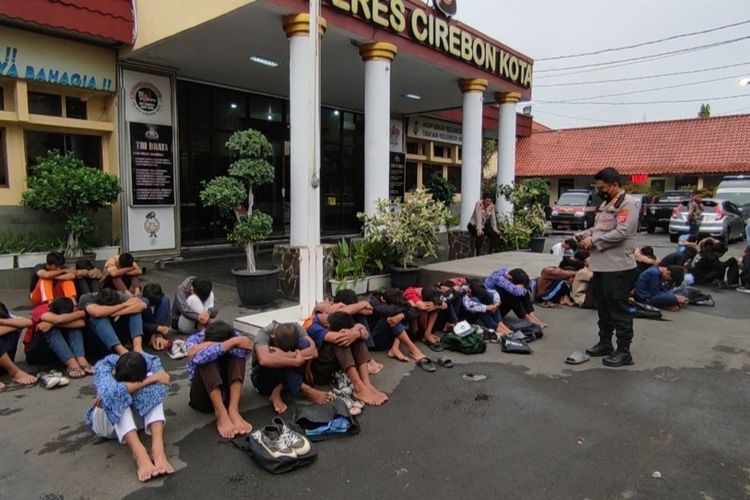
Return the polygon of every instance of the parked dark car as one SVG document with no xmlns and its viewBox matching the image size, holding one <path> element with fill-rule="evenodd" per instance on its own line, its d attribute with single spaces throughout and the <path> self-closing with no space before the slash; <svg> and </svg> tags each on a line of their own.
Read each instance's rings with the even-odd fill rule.
<svg viewBox="0 0 750 500">
<path fill-rule="evenodd" d="M 574 228 L 586 229 L 593 226 L 597 210 L 600 203 L 599 199 L 591 190 L 585 189 L 571 189 L 562 194 L 552 210 L 550 219 L 554 231 L 561 226 L 567 226 Z"/>
<path fill-rule="evenodd" d="M 673 190 L 655 195 L 652 200 L 645 209 L 645 225 L 648 233 L 654 233 L 657 226 L 668 232 L 670 220 L 675 209 L 679 205 L 690 198 L 692 192 L 688 190 Z"/>
</svg>

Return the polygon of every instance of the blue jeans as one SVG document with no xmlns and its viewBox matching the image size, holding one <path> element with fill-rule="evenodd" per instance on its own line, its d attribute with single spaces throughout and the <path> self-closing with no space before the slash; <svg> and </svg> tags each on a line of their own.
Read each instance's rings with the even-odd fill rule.
<svg viewBox="0 0 750 500">
<path fill-rule="evenodd" d="M 143 336 L 143 323 L 141 314 L 131 314 L 122 316 L 115 322 L 113 318 L 107 317 L 99 318 L 89 317 L 89 325 L 91 330 L 110 351 L 115 346 L 132 340 L 139 336 Z"/>
<path fill-rule="evenodd" d="M 373 342 L 372 346 L 367 345 L 371 350 L 378 351 L 382 351 L 389 350 L 392 346 L 395 339 L 399 337 L 403 333 L 407 331 L 404 322 L 399 323 L 392 327 L 388 325 L 386 316 L 384 316 L 379 318 L 372 329 L 370 337 Z"/>
<path fill-rule="evenodd" d="M 470 323 L 478 323 L 489 329 L 494 330 L 497 328 L 501 320 L 499 311 L 495 311 L 494 313 L 484 312 L 476 312 L 465 311 L 461 314 L 463 318 Z"/>
<path fill-rule="evenodd" d="M 679 305 L 679 303 L 675 294 L 671 292 L 662 292 L 654 295 L 644 302 L 658 308 L 664 308 L 673 307 Z"/>
<path fill-rule="evenodd" d="M 162 297 L 161 301 L 154 308 L 146 298 L 140 298 L 148 306 L 142 313 L 143 327 L 145 336 L 149 336 L 155 334 L 159 326 L 171 327 L 171 307 L 169 299 L 166 297 Z"/>
<path fill-rule="evenodd" d="M 27 361 L 31 364 L 51 364 L 59 361 L 66 363 L 72 359 L 80 358 L 85 356 L 83 334 L 80 329 L 54 328 L 48 332 L 43 334 L 39 333 L 35 334 L 29 347 L 27 357 Z"/>
</svg>

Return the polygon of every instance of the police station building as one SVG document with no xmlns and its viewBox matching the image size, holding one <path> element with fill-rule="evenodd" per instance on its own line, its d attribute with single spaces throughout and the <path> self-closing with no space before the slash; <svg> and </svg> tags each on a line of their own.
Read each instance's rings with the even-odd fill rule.
<svg viewBox="0 0 750 500">
<path fill-rule="evenodd" d="M 451 17 L 461 10 L 460 0 L 440 0 L 431 5 L 415 0 L 322 0 L 319 28 L 311 29 L 307 0 L 223 0 L 217 3 L 198 0 L 77 0 L 70 4 L 33 0 L 34 10 L 18 4 L 12 22 L 37 37 L 47 37 L 48 53 L 56 46 L 57 64 L 97 76 L 96 89 L 74 88 L 62 81 L 35 84 L 36 75 L 20 74 L 4 82 L 5 120 L 25 89 L 69 95 L 70 106 L 60 119 L 27 118 L 14 112 L 30 129 L 82 135 L 96 142 L 84 151 L 98 159 L 86 161 L 120 174 L 123 187 L 121 202 L 112 215 L 113 232 L 122 227 L 121 247 L 145 255 L 178 255 L 183 248 L 224 242 L 225 228 L 217 213 L 201 206 L 199 195 L 203 182 L 226 172 L 231 159 L 224 144 L 234 131 L 250 128 L 262 131 L 274 146 L 275 181 L 256 194 L 256 207 L 274 217 L 274 239 L 301 242 L 310 211 L 308 117 L 311 31 L 320 35 L 320 173 L 313 205 L 319 198 L 321 235 L 326 236 L 358 232 L 357 211 L 371 211 L 377 198 L 400 198 L 435 174 L 448 178 L 460 188 L 462 226 L 467 223 L 474 203 L 479 199 L 482 174 L 482 139 L 499 139 L 498 180 L 507 184 L 515 178 L 516 102 L 531 99 L 533 60 Z M 23 126 L 5 127 L 10 145 L 6 157 L 23 163 L 8 165 L 13 203 L 17 203 L 24 184 L 26 161 L 22 144 Z M 55 19 L 38 19 L 58 15 L 69 25 L 100 13 L 85 26 L 71 26 L 66 32 Z M 76 99 L 89 102 L 86 124 L 75 116 Z M 120 22 L 118 37 L 106 34 L 108 18 Z M 482 117 L 489 108 L 500 117 L 488 128 Z M 458 110 L 459 120 L 444 120 L 446 110 Z M 16 48 L 25 34 L 13 33 L 18 41 L 5 44 Z M 78 68 L 86 58 L 99 66 Z M 78 13 L 59 11 L 78 5 Z M 24 44 L 22 56 L 32 54 Z M 56 44 L 55 39 L 77 42 Z"/>
</svg>

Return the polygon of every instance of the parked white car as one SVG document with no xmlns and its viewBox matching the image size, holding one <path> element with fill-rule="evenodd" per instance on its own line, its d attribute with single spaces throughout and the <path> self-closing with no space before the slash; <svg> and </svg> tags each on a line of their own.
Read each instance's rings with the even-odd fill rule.
<svg viewBox="0 0 750 500">
<path fill-rule="evenodd" d="M 745 236 L 745 226 L 740 209 L 732 201 L 714 198 L 705 198 L 703 202 L 703 209 L 702 219 L 699 229 L 699 235 L 706 236 L 711 236 L 727 243 L 734 239 L 742 240 Z M 677 242 L 680 235 L 689 233 L 689 225 L 687 220 L 688 202 L 683 200 L 674 210 L 669 222 L 669 236 L 671 242 Z"/>
</svg>

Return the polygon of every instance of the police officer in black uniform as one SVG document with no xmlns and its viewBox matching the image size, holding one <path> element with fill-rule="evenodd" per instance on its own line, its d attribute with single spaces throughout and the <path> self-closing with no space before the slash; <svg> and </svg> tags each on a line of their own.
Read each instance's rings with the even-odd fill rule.
<svg viewBox="0 0 750 500">
<path fill-rule="evenodd" d="M 576 235 L 580 248 L 590 251 L 590 268 L 594 273 L 592 282 L 598 315 L 599 341 L 585 352 L 591 356 L 604 357 L 603 365 L 617 367 L 633 364 L 630 346 L 633 336 L 633 319 L 629 312 L 629 294 L 633 287 L 636 276 L 636 269 L 634 237 L 637 231 L 639 209 L 639 201 L 625 194 L 619 172 L 612 167 L 601 170 L 594 176 L 595 184 L 599 197 L 603 200 L 593 227 Z M 617 335 L 617 345 L 615 350 L 612 341 L 613 334 Z"/>
</svg>

